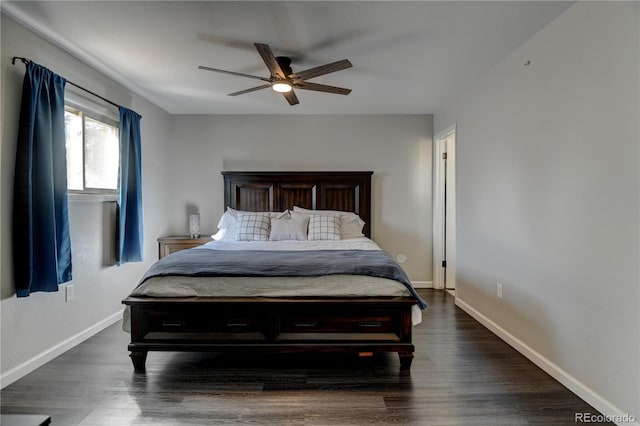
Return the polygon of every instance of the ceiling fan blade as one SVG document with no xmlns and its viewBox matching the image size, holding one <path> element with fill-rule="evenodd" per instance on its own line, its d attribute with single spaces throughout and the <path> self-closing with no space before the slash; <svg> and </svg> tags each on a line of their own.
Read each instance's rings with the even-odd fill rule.
<svg viewBox="0 0 640 426">
<path fill-rule="evenodd" d="M 301 89 L 310 90 L 335 94 L 348 95 L 353 90 L 344 88 L 314 83 L 303 81 L 304 82 L 299 82 L 295 84 L 296 89 Z"/>
<path fill-rule="evenodd" d="M 240 95 L 267 88 L 271 88 L 271 84 L 265 84 L 267 85 L 263 85 L 251 88 L 236 92 L 228 94 L 228 96 L 235 96 Z"/>
<path fill-rule="evenodd" d="M 331 63 L 308 69 L 303 71 L 297 72 L 288 77 L 294 79 L 300 79 L 305 80 L 309 79 L 334 72 L 348 68 L 350 68 L 354 65 L 347 59 L 342 60 Z"/>
<path fill-rule="evenodd" d="M 271 74 L 279 79 L 286 79 L 285 75 L 277 61 L 269 46 L 265 44 L 253 43 L 265 63 Z"/>
<path fill-rule="evenodd" d="M 200 66 L 197 68 L 204 70 L 222 73 L 233 75 L 250 78 L 257 79 L 264 81 L 270 82 L 271 80 L 267 78 L 241 73 L 230 71 L 219 69 L 204 66 Z"/>
<path fill-rule="evenodd" d="M 289 103 L 290 105 L 294 105 L 299 104 L 299 101 L 293 90 L 291 90 L 291 91 L 283 93 L 283 95 Z"/>
</svg>

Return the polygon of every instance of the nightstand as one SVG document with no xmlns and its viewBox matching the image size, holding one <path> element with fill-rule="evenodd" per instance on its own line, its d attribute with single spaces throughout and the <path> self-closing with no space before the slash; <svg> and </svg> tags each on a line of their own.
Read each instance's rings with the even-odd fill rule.
<svg viewBox="0 0 640 426">
<path fill-rule="evenodd" d="M 184 235 L 182 236 L 170 236 L 158 238 L 159 248 L 159 258 L 162 258 L 168 255 L 181 250 L 193 248 L 204 244 L 213 240 L 210 236 L 202 236 L 198 238 L 194 238 Z"/>
</svg>

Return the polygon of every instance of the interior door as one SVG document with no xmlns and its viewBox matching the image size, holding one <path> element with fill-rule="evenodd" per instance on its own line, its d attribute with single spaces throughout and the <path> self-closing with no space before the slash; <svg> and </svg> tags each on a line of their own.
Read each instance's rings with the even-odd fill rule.
<svg viewBox="0 0 640 426">
<path fill-rule="evenodd" d="M 456 130 L 454 125 L 435 136 L 434 169 L 434 223 L 433 227 L 434 241 L 433 259 L 434 271 L 434 288 L 454 290 L 456 286 L 455 271 L 455 243 L 456 239 L 455 202 L 455 152 Z"/>
</svg>

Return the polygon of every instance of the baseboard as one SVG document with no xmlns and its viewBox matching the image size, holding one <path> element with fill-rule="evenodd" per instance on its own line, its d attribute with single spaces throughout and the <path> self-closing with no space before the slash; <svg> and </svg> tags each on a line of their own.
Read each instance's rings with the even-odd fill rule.
<svg viewBox="0 0 640 426">
<path fill-rule="evenodd" d="M 113 324 L 122 319 L 122 310 L 119 311 L 79 333 L 62 342 L 4 373 L 0 377 L 0 389 L 7 386 L 45 364 L 60 355 Z"/>
<path fill-rule="evenodd" d="M 433 281 L 412 281 L 412 286 L 415 288 L 433 288 Z"/>
<path fill-rule="evenodd" d="M 632 417 L 629 413 L 625 413 L 593 390 L 569 374 L 557 365 L 542 355 L 487 317 L 459 298 L 458 296 L 455 300 L 455 304 L 531 361 L 551 376 L 601 413 L 614 423 L 616 419 L 622 419 L 633 418 L 631 421 L 621 421 L 615 424 L 630 426 L 629 425 L 640 426 L 638 419 Z"/>
</svg>

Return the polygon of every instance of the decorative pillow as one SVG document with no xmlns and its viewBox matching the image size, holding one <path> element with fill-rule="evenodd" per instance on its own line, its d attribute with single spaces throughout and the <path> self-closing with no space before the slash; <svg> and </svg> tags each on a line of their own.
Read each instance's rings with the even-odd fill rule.
<svg viewBox="0 0 640 426">
<path fill-rule="evenodd" d="M 362 237 L 364 236 L 362 231 L 365 223 L 358 215 L 353 212 L 330 210 L 313 210 L 305 209 L 294 205 L 292 214 L 296 214 L 294 213 L 309 215 L 335 215 L 340 217 L 341 222 L 340 227 L 341 235 L 341 239 L 346 239 Z"/>
<path fill-rule="evenodd" d="M 296 216 L 298 217 L 284 218 L 271 218 L 271 226 L 270 239 L 271 241 L 292 240 L 306 240 L 309 221 L 309 217 L 303 216 Z"/>
<path fill-rule="evenodd" d="M 341 240 L 340 229 L 340 217 L 333 215 L 311 215 L 309 221 L 308 240 Z"/>
<path fill-rule="evenodd" d="M 363 229 L 365 222 L 357 216 L 353 217 L 347 216 L 341 216 L 341 239 L 348 239 L 362 237 L 364 236 Z"/>
<path fill-rule="evenodd" d="M 216 234 L 212 235 L 213 240 L 238 240 L 238 232 L 239 226 L 238 217 L 240 214 L 251 213 L 255 213 L 266 214 L 270 217 L 275 217 L 279 218 L 284 217 L 289 217 L 289 211 L 287 210 L 280 212 L 254 212 L 242 211 L 227 207 L 226 211 L 222 216 L 217 226 L 219 230 Z"/>
<path fill-rule="evenodd" d="M 237 240 L 248 241 L 265 241 L 269 240 L 270 230 L 270 219 L 268 213 L 238 213 L 238 227 Z"/>
</svg>

